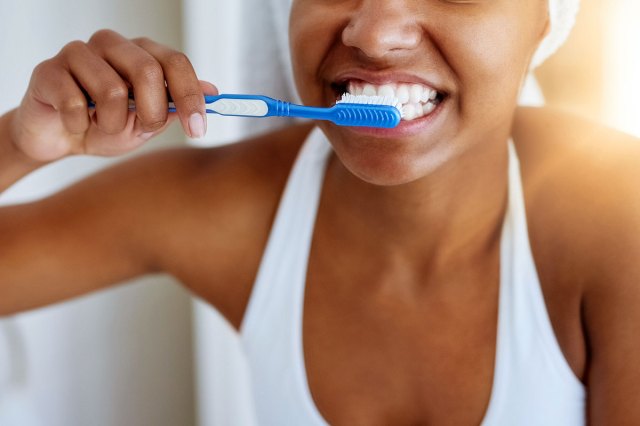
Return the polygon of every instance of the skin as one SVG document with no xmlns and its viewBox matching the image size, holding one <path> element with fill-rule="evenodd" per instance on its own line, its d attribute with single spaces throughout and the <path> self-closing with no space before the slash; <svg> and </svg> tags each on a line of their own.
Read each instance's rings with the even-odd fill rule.
<svg viewBox="0 0 640 426">
<path fill-rule="evenodd" d="M 399 72 L 426 76 L 447 94 L 439 122 L 418 134 L 400 137 L 366 135 L 322 123 L 335 151 L 328 164 L 309 261 L 303 323 L 305 361 L 311 394 L 321 414 L 332 424 L 478 424 L 484 416 L 491 392 L 496 334 L 500 231 L 506 200 L 507 142 L 512 134 L 520 160 L 531 245 L 548 311 L 559 344 L 570 367 L 587 388 L 590 424 L 640 424 L 640 369 L 639 312 L 640 243 L 634 231 L 640 227 L 639 173 L 635 165 L 640 156 L 637 140 L 552 110 L 515 108 L 517 94 L 531 56 L 547 29 L 545 1 L 469 1 L 295 0 L 292 13 L 291 46 L 296 81 L 304 103 L 331 105 L 336 97 L 331 85 L 340 75 L 357 70 L 371 76 L 397 76 Z M 311 126 L 293 127 L 236 145 L 206 150 L 180 149 L 158 152 L 123 163 L 42 201 L 0 209 L 0 285 L 0 313 L 9 314 L 77 296 L 147 272 L 167 271 L 222 312 L 236 328 L 240 326 L 275 212 L 293 161 Z M 126 40 L 113 32 L 100 31 L 86 44 L 74 42 L 37 68 L 22 106 L 0 118 L 0 181 L 5 186 L 43 163 L 78 153 L 116 154 L 129 151 L 166 127 L 164 81 L 177 103 L 179 120 L 189 134 L 189 116 L 202 113 L 201 94 L 217 91 L 210 83 L 199 82 L 185 56 L 147 40 Z M 94 115 L 87 114 L 85 101 L 73 77 L 92 75 L 85 88 L 100 106 Z M 128 113 L 122 88 L 130 85 L 144 99 L 137 114 Z"/>
</svg>

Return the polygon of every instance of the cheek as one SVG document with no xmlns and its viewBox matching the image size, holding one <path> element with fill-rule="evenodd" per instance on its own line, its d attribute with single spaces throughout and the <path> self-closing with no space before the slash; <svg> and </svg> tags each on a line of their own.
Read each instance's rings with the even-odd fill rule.
<svg viewBox="0 0 640 426">
<path fill-rule="evenodd" d="M 320 98 L 319 87 L 319 71 L 324 58 L 336 39 L 336 34 L 339 34 L 340 22 L 329 19 L 328 16 L 336 15 L 334 10 L 332 14 L 327 13 L 327 5 L 314 1 L 299 0 L 294 2 L 291 13 L 289 32 L 290 38 L 290 51 L 295 83 L 303 103 L 317 102 Z"/>
<path fill-rule="evenodd" d="M 466 25 L 459 25 L 458 30 L 453 32 L 449 30 L 443 35 L 444 42 L 449 44 L 453 53 L 448 59 L 453 67 L 458 73 L 462 86 L 473 91 L 482 90 L 490 98 L 494 98 L 490 94 L 506 96 L 512 98 L 516 96 L 519 90 L 522 79 L 526 74 L 529 66 L 529 61 L 537 46 L 536 26 L 535 21 L 531 16 L 525 13 L 514 13 L 506 9 L 504 14 L 500 14 Z"/>
<path fill-rule="evenodd" d="M 307 32 L 304 31 L 304 26 L 303 22 L 292 22 L 290 34 L 290 48 L 294 80 L 299 91 L 302 96 L 302 89 L 308 85 L 309 76 L 314 64 L 314 57 L 318 55 L 314 53 L 315 47 L 311 42 Z"/>
<path fill-rule="evenodd" d="M 486 124 L 492 122 L 496 124 L 510 118 L 509 110 L 514 109 L 522 81 L 527 72 L 529 59 L 536 45 L 535 40 L 525 34 L 531 34 L 532 28 L 531 22 L 524 22 L 515 18 L 513 13 L 498 14 L 476 21 L 451 23 L 443 22 L 439 26 L 440 31 L 437 36 L 441 44 L 443 55 L 454 73 L 458 84 L 458 104 L 464 116 L 481 116 Z"/>
</svg>

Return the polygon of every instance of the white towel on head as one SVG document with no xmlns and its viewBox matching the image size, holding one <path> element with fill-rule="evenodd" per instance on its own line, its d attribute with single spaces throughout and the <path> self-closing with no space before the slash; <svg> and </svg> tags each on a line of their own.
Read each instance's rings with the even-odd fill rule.
<svg viewBox="0 0 640 426">
<path fill-rule="evenodd" d="M 550 32 L 542 42 L 532 60 L 532 69 L 537 67 L 552 55 L 564 44 L 575 24 L 576 18 L 579 8 L 580 0 L 549 0 Z"/>
</svg>

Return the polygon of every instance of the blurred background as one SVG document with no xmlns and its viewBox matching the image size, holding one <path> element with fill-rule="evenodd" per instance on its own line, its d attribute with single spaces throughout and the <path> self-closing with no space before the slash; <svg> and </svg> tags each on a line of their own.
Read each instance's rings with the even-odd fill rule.
<svg viewBox="0 0 640 426">
<path fill-rule="evenodd" d="M 192 302 L 190 296 L 169 277 L 147 277 L 131 284 L 119 286 L 111 290 L 0 321 L 0 426 L 157 425 L 188 425 L 196 423 L 193 351 Z M 182 48 L 182 3 L 172 0 L 20 0 L 0 0 L 0 114 L 18 105 L 27 87 L 32 70 L 39 62 L 54 55 L 68 42 L 77 39 L 87 40 L 98 28 L 113 28 L 129 36 L 147 35 L 176 48 Z M 79 157 L 53 164 L 27 177 L 0 197 L 2 203 L 22 202 L 41 197 L 117 160 Z M 179 129 L 175 127 L 152 143 L 154 147 L 167 146 L 185 141 Z"/>
<path fill-rule="evenodd" d="M 211 307 L 187 294 L 171 277 L 153 276 L 56 306 L 0 320 L 0 426 L 161 425 L 250 425 L 252 420 L 247 374 L 237 337 Z M 3 65 L 0 75 L 0 114 L 19 104 L 35 64 L 56 54 L 62 46 L 74 39 L 87 40 L 97 29 L 109 27 L 129 37 L 144 35 L 187 52 L 202 78 L 213 81 L 226 91 L 259 92 L 294 99 L 291 87 L 270 86 L 265 78 L 248 65 L 242 52 L 250 52 L 271 73 L 288 73 L 286 58 L 262 45 L 261 35 L 284 31 L 283 18 L 265 19 L 272 11 L 265 0 L 245 0 L 233 2 L 222 0 L 56 0 L 0 0 L 0 57 Z M 640 136 L 640 26 L 640 2 L 633 0 L 584 0 L 578 24 L 568 43 L 535 73 L 547 102 Z M 23 202 L 46 195 L 116 161 L 82 157 L 59 162 L 29 176 L 0 197 L 0 203 Z M 203 145 L 225 143 L 264 129 L 270 123 L 210 117 L 210 133 Z M 145 150 L 186 143 L 180 129 L 175 126 Z"/>
<path fill-rule="evenodd" d="M 556 55 L 552 57 L 535 72 L 547 103 L 602 122 L 632 134 L 640 135 L 640 33 L 640 28 L 637 24 L 640 18 L 640 2 L 636 0 L 583 0 L 576 26 L 569 40 Z"/>
</svg>

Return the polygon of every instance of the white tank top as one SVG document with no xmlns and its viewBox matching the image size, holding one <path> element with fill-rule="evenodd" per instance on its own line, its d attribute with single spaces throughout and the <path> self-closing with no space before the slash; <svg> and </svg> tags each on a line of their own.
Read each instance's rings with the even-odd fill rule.
<svg viewBox="0 0 640 426">
<path fill-rule="evenodd" d="M 257 419 L 260 426 L 327 425 L 312 399 L 305 371 L 302 340 L 303 303 L 308 259 L 325 170 L 331 148 L 323 133 L 315 128 L 304 144 L 293 167 L 281 201 L 241 328 L 241 337 L 249 363 Z M 585 425 L 585 389 L 568 365 L 557 342 L 547 311 L 530 249 L 518 159 L 511 142 L 509 148 L 509 199 L 501 237 L 500 289 L 496 354 L 492 393 L 482 425 L 557 426 Z"/>
</svg>

